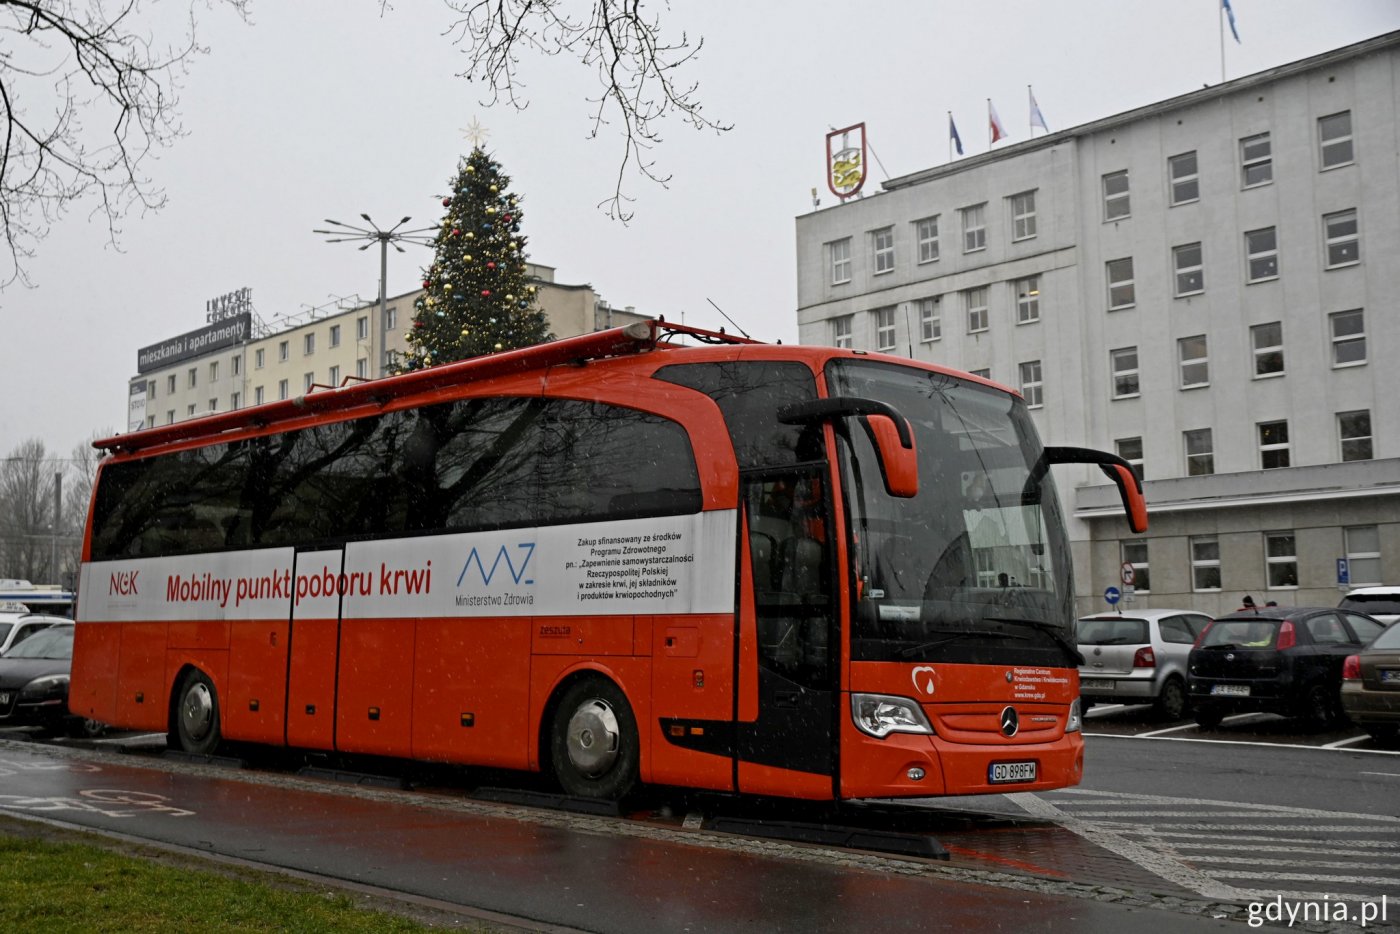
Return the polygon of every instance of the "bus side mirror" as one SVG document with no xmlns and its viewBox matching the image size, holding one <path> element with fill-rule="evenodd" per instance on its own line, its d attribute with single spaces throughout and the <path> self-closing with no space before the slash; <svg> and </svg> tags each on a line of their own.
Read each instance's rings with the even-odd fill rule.
<svg viewBox="0 0 1400 934">
<path fill-rule="evenodd" d="M 901 432 L 892 417 L 881 414 L 863 416 L 862 421 L 870 436 L 877 452 L 883 481 L 888 495 L 901 498 L 912 498 L 918 494 L 919 486 L 917 453 L 912 433 L 906 431 L 907 445 L 901 440 Z"/>
<path fill-rule="evenodd" d="M 1135 533 L 1147 532 L 1148 524 L 1146 503 L 1139 481 L 1130 467 L 1118 464 L 1100 465 L 1102 470 L 1117 484 L 1127 518 L 1130 530 Z"/>
<path fill-rule="evenodd" d="M 1118 488 L 1131 531 L 1140 534 L 1148 529 L 1147 509 L 1141 483 L 1128 462 L 1117 455 L 1091 449 L 1072 447 L 1046 447 L 1031 470 L 1023 490 L 1023 502 L 1039 502 L 1039 482 L 1051 465 L 1061 463 L 1074 463 L 1097 464 Z"/>
</svg>

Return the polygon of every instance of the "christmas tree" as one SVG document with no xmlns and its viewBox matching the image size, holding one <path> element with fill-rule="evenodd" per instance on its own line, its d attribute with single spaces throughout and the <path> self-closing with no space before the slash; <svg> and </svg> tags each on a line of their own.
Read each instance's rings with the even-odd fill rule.
<svg viewBox="0 0 1400 934">
<path fill-rule="evenodd" d="M 400 368 L 406 371 L 537 344 L 550 339 L 546 318 L 535 304 L 536 289 L 527 278 L 525 256 L 526 238 L 520 234 L 521 216 L 518 197 L 508 191 L 510 178 L 501 172 L 499 164 L 478 145 L 460 165 L 450 196 L 442 199 L 446 211 L 435 239 L 435 260 L 424 274 L 424 293 L 415 304 L 415 317 L 407 339 L 411 347 Z"/>
</svg>

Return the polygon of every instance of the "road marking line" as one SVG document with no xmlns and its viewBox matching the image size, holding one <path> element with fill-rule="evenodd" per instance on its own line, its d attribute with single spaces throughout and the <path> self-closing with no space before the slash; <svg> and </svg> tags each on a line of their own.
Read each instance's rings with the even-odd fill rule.
<svg viewBox="0 0 1400 934">
<path fill-rule="evenodd" d="M 1052 793 L 1057 795 L 1088 796 L 1101 796 L 1140 804 L 1170 804 L 1192 809 L 1192 816 L 1198 816 L 1200 806 L 1224 807 L 1303 817 L 1352 818 L 1369 822 L 1378 821 L 1400 823 L 1400 817 L 1353 812 L 1347 812 L 1245 802 L 1204 799 L 1122 792 L 1099 791 L 1077 788 L 1064 788 Z"/>
<path fill-rule="evenodd" d="M 1386 885 L 1395 882 L 1395 877 L 1373 876 L 1320 876 L 1309 873 L 1265 873 L 1225 870 L 1220 873 L 1231 878 L 1268 880 L 1277 882 L 1290 881 L 1319 883 L 1323 882 L 1362 885 Z"/>
<path fill-rule="evenodd" d="M 1217 848 L 1226 845 L 1249 843 L 1252 849 L 1268 850 L 1278 848 L 1287 851 L 1287 847 L 1272 847 L 1267 844 L 1281 844 L 1296 843 L 1301 845 L 1314 844 L 1318 841 L 1302 838 L 1295 838 L 1241 835 L 1231 837 L 1227 844 L 1223 843 L 1217 835 L 1174 829 L 1159 830 L 1146 829 L 1133 832 L 1138 836 L 1196 839 L 1212 841 L 1208 843 L 1169 842 L 1170 846 L 1177 849 L 1190 847 Z M 1383 849 L 1400 849 L 1400 843 L 1372 840 L 1353 840 L 1341 841 L 1326 841 L 1333 846 L 1340 844 L 1360 850 Z M 1309 852 L 1321 852 L 1312 847 L 1307 847 Z M 1260 847 L 1253 844 L 1265 844 Z"/>
<path fill-rule="evenodd" d="M 1377 841 L 1357 841 L 1364 847 L 1369 845 L 1373 852 L 1368 852 L 1364 849 L 1320 848 L 1309 844 L 1311 841 L 1297 840 L 1298 846 L 1280 845 L 1270 845 L 1270 843 L 1254 843 L 1249 847 L 1250 853 L 1299 853 L 1318 856 L 1364 857 L 1378 855 L 1373 850 L 1386 848 L 1384 845 L 1377 846 Z M 1227 844 L 1215 839 L 1208 843 L 1180 842 L 1169 843 L 1172 849 L 1177 851 L 1186 858 L 1192 860 L 1203 858 L 1190 853 L 1180 853 L 1180 851 L 1203 850 L 1207 851 L 1227 848 L 1232 853 L 1238 852 L 1239 848 L 1236 843 L 1245 838 L 1235 837 Z M 1392 861 L 1377 868 L 1396 869 L 1396 864 Z M 1289 861 L 1293 865 L 1298 865 L 1297 859 Z M 1259 838 L 1264 841 L 1273 838 Z M 1330 841 L 1335 844 L 1341 841 Z"/>
<path fill-rule="evenodd" d="M 1253 857 L 1223 856 L 1202 856 L 1192 855 L 1187 858 L 1194 864 L 1204 863 L 1221 864 L 1241 864 L 1260 867 L 1270 866 L 1298 868 L 1299 861 L 1295 859 L 1265 859 Z M 1306 862 L 1309 869 L 1343 869 L 1350 870 L 1365 869 L 1393 871 L 1398 868 L 1392 863 L 1367 863 L 1348 860 L 1343 862 L 1312 861 Z M 1395 875 L 1391 881 L 1400 881 L 1400 875 Z"/>
<path fill-rule="evenodd" d="M 1207 744 L 1247 746 L 1265 748 L 1282 748 L 1296 750 L 1311 750 L 1394 756 L 1400 756 L 1400 750 L 1364 749 L 1326 749 L 1326 747 L 1284 743 L 1258 742 L 1239 740 L 1210 739 L 1198 737 L 1166 737 L 1092 732 L 1083 735 L 1099 738 L 1138 739 L 1153 739 L 1169 742 L 1191 742 Z"/>
<path fill-rule="evenodd" d="M 1364 771 L 1359 774 L 1389 777 L 1400 777 L 1400 773 L 1382 772 L 1368 771 Z"/>
<path fill-rule="evenodd" d="M 1007 798 L 1034 816 L 1053 820 L 1092 843 L 1110 851 L 1152 873 L 1205 897 L 1229 900 L 1246 900 L 1249 892 L 1218 881 L 1186 865 L 1166 854 L 1156 852 L 1113 831 L 1103 829 L 1075 818 L 1033 793 L 1007 793 Z"/>
<path fill-rule="evenodd" d="M 1148 732 L 1136 735 L 1143 737 L 1154 737 L 1169 733 L 1196 728 L 1196 724 L 1192 723 Z"/>
<path fill-rule="evenodd" d="M 1365 741 L 1370 737 L 1366 735 L 1363 735 L 1336 741 L 1324 745 L 1320 748 L 1329 749 L 1337 748 Z"/>
</svg>

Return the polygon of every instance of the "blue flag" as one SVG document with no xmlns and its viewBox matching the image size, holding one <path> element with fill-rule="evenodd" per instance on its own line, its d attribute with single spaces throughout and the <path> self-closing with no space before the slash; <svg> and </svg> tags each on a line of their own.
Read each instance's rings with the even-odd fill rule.
<svg viewBox="0 0 1400 934">
<path fill-rule="evenodd" d="M 1232 34 L 1237 44 L 1240 44 L 1240 38 L 1237 30 L 1235 16 L 1231 5 L 1230 0 L 1222 0 L 1222 6 L 1226 14 Z"/>
<path fill-rule="evenodd" d="M 949 123 L 950 139 L 954 146 L 958 155 L 963 155 L 963 146 L 954 121 L 949 112 Z"/>
</svg>

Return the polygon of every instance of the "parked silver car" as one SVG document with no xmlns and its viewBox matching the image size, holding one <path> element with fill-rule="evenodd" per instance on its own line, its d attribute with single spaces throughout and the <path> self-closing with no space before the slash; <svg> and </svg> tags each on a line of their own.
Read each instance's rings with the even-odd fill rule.
<svg viewBox="0 0 1400 934">
<path fill-rule="evenodd" d="M 1085 660 L 1080 669 L 1080 692 L 1084 710 L 1096 703 L 1152 704 L 1163 717 L 1180 720 L 1187 712 L 1188 698 L 1186 687 L 1187 660 L 1196 637 L 1211 621 L 1210 617 L 1197 612 L 1175 609 L 1152 609 L 1129 612 L 1112 612 L 1083 617 L 1076 624 L 1077 644 Z"/>
<path fill-rule="evenodd" d="M 1339 608 L 1365 614 L 1382 623 L 1392 623 L 1400 620 L 1400 586 L 1374 586 L 1354 589 L 1347 593 L 1338 604 Z"/>
</svg>

